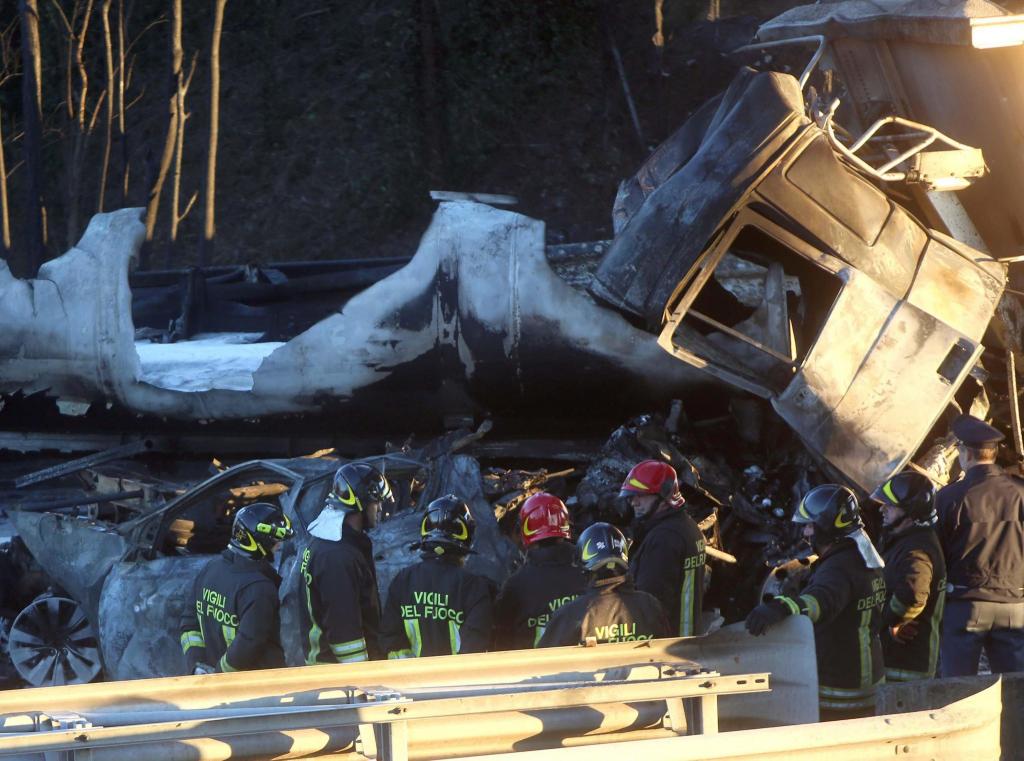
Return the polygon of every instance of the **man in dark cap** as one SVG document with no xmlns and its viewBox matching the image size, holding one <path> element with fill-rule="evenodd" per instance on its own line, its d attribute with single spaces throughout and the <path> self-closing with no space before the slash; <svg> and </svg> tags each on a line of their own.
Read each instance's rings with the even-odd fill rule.
<svg viewBox="0 0 1024 761">
<path fill-rule="evenodd" d="M 938 531 L 947 564 L 948 592 L 943 618 L 940 664 L 941 676 L 973 675 L 977 673 L 981 651 L 985 650 L 992 673 L 1024 671 L 1024 480 L 1005 473 L 995 463 L 998 444 L 1004 437 L 1003 433 L 979 419 L 964 415 L 953 422 L 952 431 L 958 440 L 959 460 L 963 473 L 962 479 L 940 490 L 937 496 Z"/>
</svg>

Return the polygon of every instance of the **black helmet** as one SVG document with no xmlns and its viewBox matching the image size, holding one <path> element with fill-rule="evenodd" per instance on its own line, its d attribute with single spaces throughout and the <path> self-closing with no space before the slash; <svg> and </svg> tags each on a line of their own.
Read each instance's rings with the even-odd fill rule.
<svg viewBox="0 0 1024 761">
<path fill-rule="evenodd" d="M 625 538 L 619 529 L 608 523 L 599 522 L 591 525 L 581 533 L 576 544 L 579 563 L 584 569 L 591 572 L 603 569 L 614 570 L 618 573 L 624 573 L 628 566 L 628 556 Z"/>
<path fill-rule="evenodd" d="M 816 538 L 825 542 L 833 541 L 849 535 L 863 527 L 856 495 L 849 488 L 834 484 L 825 484 L 813 488 L 804 495 L 795 512 L 792 519 L 797 524 L 814 524 Z"/>
<path fill-rule="evenodd" d="M 876 501 L 901 508 L 911 520 L 921 523 L 932 523 L 936 517 L 936 490 L 930 479 L 918 472 L 908 471 L 896 475 L 887 480 L 873 492 L 872 497 Z"/>
<path fill-rule="evenodd" d="M 276 543 L 290 538 L 295 534 L 290 522 L 279 507 L 268 503 L 255 503 L 243 507 L 235 514 L 229 546 L 244 555 L 258 559 L 270 556 Z"/>
<path fill-rule="evenodd" d="M 357 462 L 343 464 L 337 471 L 334 477 L 332 488 L 325 501 L 325 506 L 349 512 L 363 512 L 367 503 L 374 502 L 381 503 L 382 509 L 386 509 L 386 504 L 393 501 L 392 491 L 386 478 L 374 467 L 366 463 Z"/>
<path fill-rule="evenodd" d="M 433 500 L 428 506 L 426 514 L 421 523 L 420 536 L 420 546 L 425 549 L 432 549 L 442 554 L 446 548 L 465 553 L 469 552 L 475 528 L 475 522 L 467 504 L 454 495 L 450 494 Z"/>
</svg>

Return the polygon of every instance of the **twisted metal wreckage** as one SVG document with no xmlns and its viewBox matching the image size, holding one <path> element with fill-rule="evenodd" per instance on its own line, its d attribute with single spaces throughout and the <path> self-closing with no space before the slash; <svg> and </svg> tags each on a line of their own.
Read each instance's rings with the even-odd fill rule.
<svg viewBox="0 0 1024 761">
<path fill-rule="evenodd" d="M 545 247 L 543 222 L 471 201 L 443 202 L 412 259 L 129 274 L 144 232 L 136 209 L 95 216 L 78 246 L 23 281 L 0 269 L 0 385 L 4 447 L 32 450 L 60 441 L 64 424 L 124 434 L 144 429 L 157 449 L 177 446 L 183 422 L 327 421 L 348 431 L 434 428 L 439 420 L 492 417 L 497 427 L 556 418 L 589 430 L 681 398 L 667 418 L 645 416 L 619 429 L 602 449 L 563 455 L 577 470 L 558 474 L 487 469 L 501 460 L 465 431 L 373 458 L 400 486 L 400 510 L 376 532 L 382 586 L 409 560 L 416 506 L 451 489 L 468 498 L 480 526 L 475 568 L 500 581 L 517 554 L 504 532 L 520 500 L 544 483 L 568 497 L 581 521 L 606 513 L 619 479 L 637 456 L 673 459 L 721 561 L 709 594 L 730 621 L 757 601 L 768 568 L 792 558 L 795 538 L 785 528 L 791 503 L 815 479 L 841 479 L 863 494 L 909 462 L 943 483 L 953 463 L 947 419 L 962 410 L 991 415 L 1009 427 L 1018 456 L 1022 453 L 1015 370 L 1024 322 L 1013 264 L 1024 236 L 1024 157 L 1018 149 L 1024 114 L 1024 21 L 983 0 L 938 4 L 913 0 L 885 5 L 856 1 L 796 8 L 762 26 L 752 52 L 772 48 L 774 63 L 800 59 L 801 75 L 742 67 L 725 93 L 705 104 L 621 186 L 613 211 L 615 238 L 610 242 Z M 303 532 L 321 504 L 337 459 L 322 457 L 247 462 L 186 490 L 104 470 L 101 457 L 79 462 L 93 489 L 60 503 L 22 487 L 49 477 L 24 478 L 4 496 L 22 548 L 58 592 L 29 600 L 10 628 L 9 650 L 21 678 L 35 685 L 88 681 L 102 669 L 113 679 L 181 673 L 174 631 L 187 580 L 226 542 L 231 510 L 251 500 L 276 498 Z M 282 628 L 292 663 L 298 658 L 292 598 L 284 596 Z M 41 398 L 56 402 L 64 415 L 32 428 Z M 40 633 L 48 626 L 75 647 L 57 647 Z M 68 516 L 67 503 L 94 505 L 90 516 Z M 288 591 L 295 549 L 281 560 Z M 507 460 L 537 462 L 522 448 Z"/>
</svg>

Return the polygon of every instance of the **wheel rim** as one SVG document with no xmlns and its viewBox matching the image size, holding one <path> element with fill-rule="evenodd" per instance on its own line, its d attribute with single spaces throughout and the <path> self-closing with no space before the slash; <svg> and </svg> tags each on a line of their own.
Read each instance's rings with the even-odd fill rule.
<svg viewBox="0 0 1024 761">
<path fill-rule="evenodd" d="M 97 638 L 80 605 L 70 598 L 50 596 L 36 599 L 23 609 L 10 628 L 8 650 L 13 664 L 23 679 L 34 686 L 52 686 L 85 683 L 95 678 L 101 669 Z"/>
</svg>

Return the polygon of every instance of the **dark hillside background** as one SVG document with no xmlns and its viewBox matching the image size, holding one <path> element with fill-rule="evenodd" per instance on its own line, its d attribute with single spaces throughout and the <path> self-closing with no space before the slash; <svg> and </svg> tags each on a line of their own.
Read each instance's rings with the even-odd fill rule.
<svg viewBox="0 0 1024 761">
<path fill-rule="evenodd" d="M 228 0 L 221 44 L 221 100 L 216 197 L 216 247 L 209 263 L 258 262 L 411 254 L 433 211 L 429 189 L 515 194 L 521 201 L 515 209 L 547 221 L 550 242 L 611 237 L 610 210 L 618 184 L 705 99 L 726 86 L 737 64 L 725 54 L 750 39 L 759 20 L 799 3 L 788 1 L 664 0 L 663 53 L 651 41 L 656 29 L 654 0 L 619 3 L 594 0 Z M 107 90 L 99 0 L 38 0 L 42 66 L 43 185 L 47 238 L 44 259 L 59 255 L 76 240 L 97 208 Z M 123 9 L 129 50 L 125 150 L 129 166 L 128 195 L 121 194 L 122 151 L 115 133 L 104 208 L 146 205 L 157 171 L 168 121 L 170 1 L 111 0 L 111 18 Z M 178 246 L 169 246 L 169 180 L 165 185 L 146 267 L 195 265 L 203 229 L 203 189 L 209 127 L 212 0 L 184 0 L 182 37 L 185 67 L 197 56 L 195 73 L 187 94 L 181 182 L 181 208 L 196 193 L 196 202 L 180 225 Z M 7 257 L 16 275 L 35 274 L 25 250 L 21 37 L 17 2 L 0 3 L 6 78 L 0 90 L 0 119 L 9 188 L 11 249 Z M 92 20 L 82 41 L 83 66 L 88 76 L 85 130 L 76 127 L 67 111 L 69 70 L 73 103 L 77 102 L 82 80 L 68 63 L 69 28 L 76 30 L 91 7 Z M 631 116 L 616 55 L 636 106 L 639 133 Z M 77 134 L 83 157 L 77 181 L 70 169 Z"/>
</svg>

